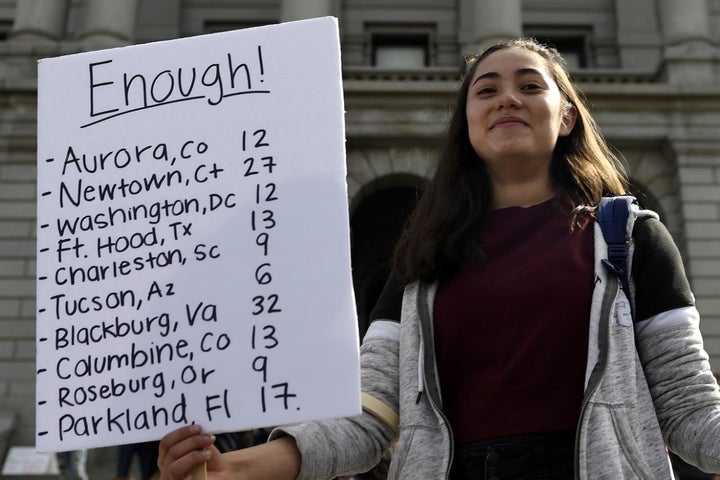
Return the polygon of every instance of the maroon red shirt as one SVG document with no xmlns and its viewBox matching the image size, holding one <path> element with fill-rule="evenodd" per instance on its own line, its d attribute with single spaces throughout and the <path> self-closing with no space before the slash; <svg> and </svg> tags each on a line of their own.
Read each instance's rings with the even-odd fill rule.
<svg viewBox="0 0 720 480">
<path fill-rule="evenodd" d="M 513 207 L 490 211 L 480 240 L 486 261 L 465 264 L 453 279 L 439 287 L 434 308 L 435 343 L 444 410 L 451 424 L 457 443 L 515 434 L 576 429 L 583 394 L 591 299 L 594 280 L 592 223 L 569 232 L 569 211 L 562 211 L 554 199 L 528 208 Z"/>
</svg>

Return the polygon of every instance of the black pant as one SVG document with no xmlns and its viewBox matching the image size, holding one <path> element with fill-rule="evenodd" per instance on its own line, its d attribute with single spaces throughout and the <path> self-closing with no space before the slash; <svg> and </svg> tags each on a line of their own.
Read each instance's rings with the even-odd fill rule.
<svg viewBox="0 0 720 480">
<path fill-rule="evenodd" d="M 505 437 L 470 443 L 456 446 L 450 478 L 457 480 L 573 480 L 574 470 L 574 432 L 559 432 Z"/>
</svg>

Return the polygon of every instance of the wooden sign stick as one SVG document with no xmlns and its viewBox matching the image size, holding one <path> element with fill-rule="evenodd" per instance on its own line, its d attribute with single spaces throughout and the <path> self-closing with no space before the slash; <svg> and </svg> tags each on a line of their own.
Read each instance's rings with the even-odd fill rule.
<svg viewBox="0 0 720 480">
<path fill-rule="evenodd" d="M 191 470 L 191 476 L 192 480 L 207 480 L 207 473 L 206 462 L 201 464 L 197 465 Z"/>
</svg>

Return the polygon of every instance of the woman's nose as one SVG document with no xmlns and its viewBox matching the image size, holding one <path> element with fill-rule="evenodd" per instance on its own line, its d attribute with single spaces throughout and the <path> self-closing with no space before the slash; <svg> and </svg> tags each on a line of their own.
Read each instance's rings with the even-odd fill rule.
<svg viewBox="0 0 720 480">
<path fill-rule="evenodd" d="M 508 89 L 504 89 L 499 92 L 498 99 L 498 107 L 500 108 L 519 107 L 521 104 L 519 97 L 515 91 Z"/>
</svg>

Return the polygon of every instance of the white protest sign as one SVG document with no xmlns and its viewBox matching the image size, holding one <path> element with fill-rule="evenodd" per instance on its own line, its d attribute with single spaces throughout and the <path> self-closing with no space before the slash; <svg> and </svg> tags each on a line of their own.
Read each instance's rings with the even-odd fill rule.
<svg viewBox="0 0 720 480">
<path fill-rule="evenodd" d="M 360 412 L 358 338 L 350 266 L 341 69 L 336 19 L 329 17 L 48 59 L 39 62 L 38 103 L 37 449 L 45 452 L 155 440 L 178 426 L 195 422 L 212 432 L 235 431 L 320 418 L 354 415 Z"/>
</svg>

